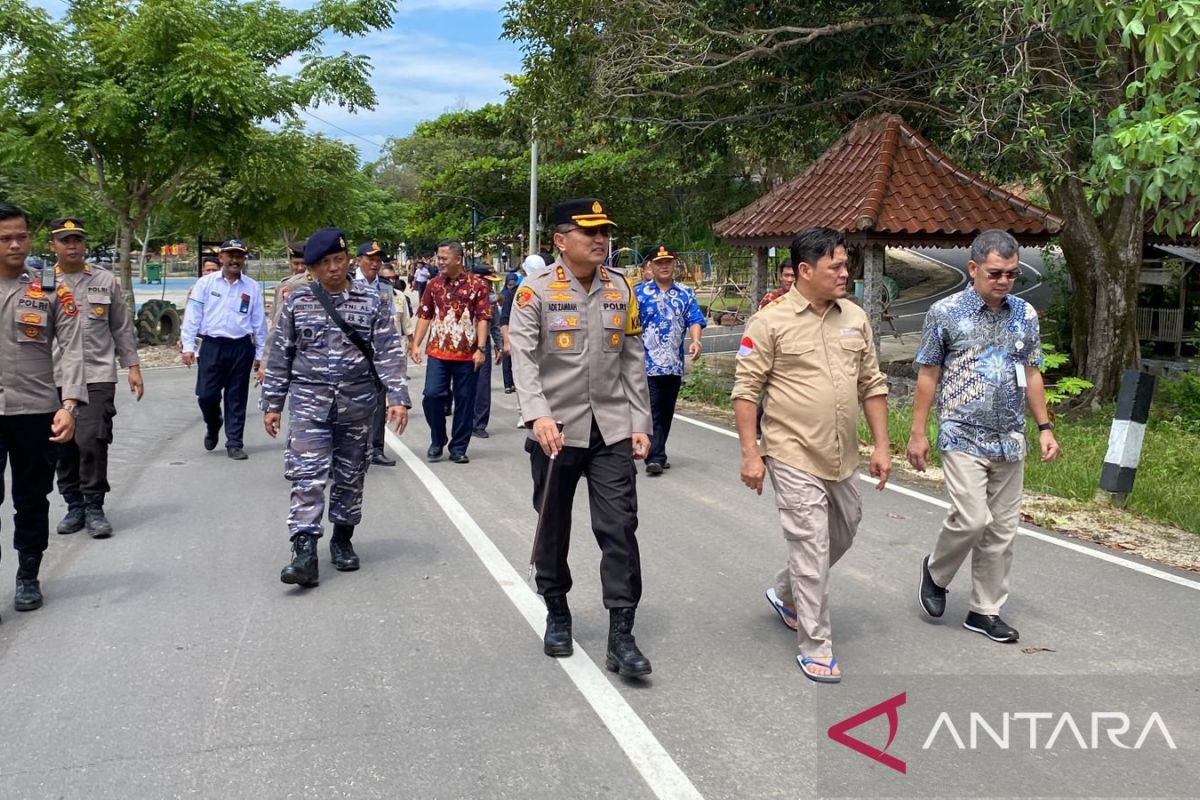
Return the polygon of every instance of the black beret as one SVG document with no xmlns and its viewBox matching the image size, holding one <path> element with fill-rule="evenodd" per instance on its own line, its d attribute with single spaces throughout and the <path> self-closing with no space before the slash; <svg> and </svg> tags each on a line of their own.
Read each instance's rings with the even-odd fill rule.
<svg viewBox="0 0 1200 800">
<path fill-rule="evenodd" d="M 322 260 L 325 256 L 335 253 L 348 251 L 345 235 L 340 229 L 331 227 L 319 229 L 306 239 L 304 251 L 304 261 L 307 266 L 311 266 Z"/>
</svg>

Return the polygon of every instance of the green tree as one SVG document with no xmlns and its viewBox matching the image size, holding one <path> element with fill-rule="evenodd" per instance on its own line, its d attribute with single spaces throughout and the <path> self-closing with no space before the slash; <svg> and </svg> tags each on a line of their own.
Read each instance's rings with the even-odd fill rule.
<svg viewBox="0 0 1200 800">
<path fill-rule="evenodd" d="M 0 35 L 7 56 L 0 66 L 0 83 L 5 115 L 0 157 L 17 162 L 32 157 L 44 167 L 73 178 L 116 218 L 122 285 L 130 292 L 129 253 L 135 232 L 188 181 L 241 160 L 262 122 L 287 120 L 306 106 L 327 101 L 353 109 L 373 106 L 376 97 L 367 80 L 369 66 L 365 57 L 348 54 L 320 56 L 323 34 L 333 31 L 350 37 L 390 25 L 394 0 L 319 0 L 309 9 L 295 10 L 273 0 L 234 3 L 215 0 L 76 0 L 59 22 L 21 0 L 0 0 Z M 279 65 L 296 58 L 301 66 L 295 75 L 280 74 Z"/>
</svg>

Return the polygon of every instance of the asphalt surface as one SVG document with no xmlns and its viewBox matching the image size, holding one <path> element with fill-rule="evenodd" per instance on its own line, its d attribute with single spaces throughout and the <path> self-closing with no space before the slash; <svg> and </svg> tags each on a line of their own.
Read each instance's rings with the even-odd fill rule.
<svg viewBox="0 0 1200 800">
<path fill-rule="evenodd" d="M 646 682 L 627 682 L 602 670 L 607 618 L 600 601 L 597 548 L 588 534 L 584 488 L 577 495 L 573 554 L 576 656 L 561 663 L 541 655 L 539 608 L 524 581 L 534 523 L 527 462 L 513 396 L 495 391 L 491 438 L 472 440 L 469 465 L 423 463 L 428 434 L 419 414 L 400 441 L 403 463 L 369 473 L 364 519 L 355 540 L 364 563 L 359 573 L 333 572 L 322 540 L 322 585 L 305 591 L 278 582 L 288 555 L 281 443 L 268 439 L 255 412 L 248 419 L 246 463 L 204 451 L 191 370 L 149 370 L 142 404 L 120 392 L 108 509 L 117 534 L 107 541 L 54 534 L 42 572 L 45 607 L 18 615 L 5 589 L 0 606 L 0 798 L 412 798 L 1196 796 L 1200 780 L 1199 583 L 1196 576 L 1153 567 L 1052 536 L 1019 538 L 1006 619 L 1021 630 L 1020 645 L 999 645 L 960 628 L 969 592 L 966 568 L 952 586 L 946 618 L 933 624 L 916 611 L 917 570 L 944 513 L 927 499 L 863 486 L 865 515 L 855 546 L 833 572 L 834 647 L 846 676 L 840 687 L 813 685 L 796 669 L 794 640 L 762 598 L 785 554 L 770 495 L 757 497 L 738 482 L 736 441 L 722 432 L 677 420 L 668 446 L 673 469 L 660 478 L 638 478 L 645 593 L 635 631 L 655 670 Z M 1125 747 L 1081 748 L 1015 734 L 1011 749 L 957 747 L 945 730 L 926 742 L 938 708 L 950 712 L 967 746 L 969 711 L 978 710 L 996 727 L 1004 712 L 1073 713 L 1086 744 L 1090 712 L 1125 712 L 1134 720 Z M 907 762 L 905 775 L 829 739 L 829 725 L 904 692 L 898 730 L 886 752 Z M 884 715 L 849 733 L 882 748 L 889 735 Z M 1136 749 L 1132 742 L 1154 711 L 1161 715 L 1175 748 L 1155 731 Z M 11 587 L 16 563 L 5 535 L 1 585 Z M 419 399 L 424 370 L 415 368 L 413 397 Z M 64 509 L 53 496 L 52 526 Z"/>
</svg>

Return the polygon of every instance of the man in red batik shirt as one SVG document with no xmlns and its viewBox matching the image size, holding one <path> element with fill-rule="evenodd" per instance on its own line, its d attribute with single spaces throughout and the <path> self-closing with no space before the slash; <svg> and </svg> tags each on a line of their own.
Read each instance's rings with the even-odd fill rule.
<svg viewBox="0 0 1200 800">
<path fill-rule="evenodd" d="M 484 346 L 492 313 L 487 282 L 463 269 L 463 245 L 456 241 L 444 241 L 438 245 L 437 256 L 440 273 L 429 282 L 422 296 L 410 353 L 413 363 L 421 363 L 421 346 L 428 332 L 429 340 L 424 352 L 429 356 L 423 400 L 423 410 L 431 432 L 431 443 L 426 456 L 432 462 L 440 460 L 447 444 L 446 407 L 453 393 L 453 418 L 449 441 L 450 461 L 462 464 L 470 462 L 466 452 L 471 437 L 478 370 L 485 360 Z"/>
</svg>

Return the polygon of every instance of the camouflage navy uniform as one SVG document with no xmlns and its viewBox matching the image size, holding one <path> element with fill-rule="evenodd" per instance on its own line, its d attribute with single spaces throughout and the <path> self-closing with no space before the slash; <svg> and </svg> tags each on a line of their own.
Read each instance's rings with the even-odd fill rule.
<svg viewBox="0 0 1200 800">
<path fill-rule="evenodd" d="M 357 525 L 361 518 L 364 476 L 367 470 L 370 426 L 378 396 L 364 355 L 339 329 L 312 293 L 314 284 L 306 282 L 294 289 L 285 300 L 274 335 L 261 396 L 263 412 L 282 412 L 285 396 L 290 395 L 284 477 L 293 482 L 287 528 L 292 539 L 302 534 L 321 537 L 326 485 L 332 480 L 329 496 L 329 520 L 336 525 Z M 342 294 L 332 296 L 333 305 L 346 321 L 375 349 L 375 366 L 385 386 L 389 405 L 410 407 L 404 350 L 395 328 L 389 307 L 364 282 L 354 280 Z"/>
</svg>

